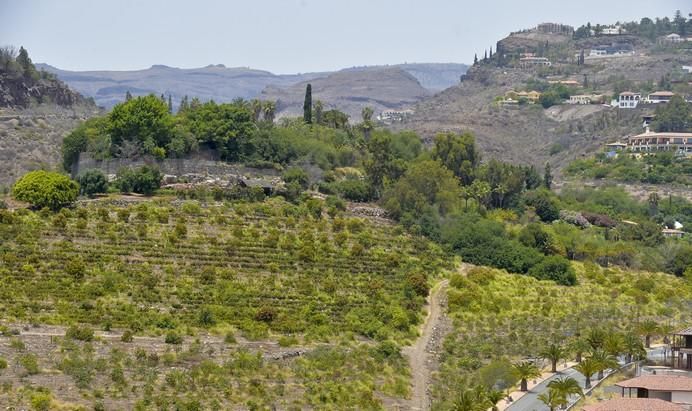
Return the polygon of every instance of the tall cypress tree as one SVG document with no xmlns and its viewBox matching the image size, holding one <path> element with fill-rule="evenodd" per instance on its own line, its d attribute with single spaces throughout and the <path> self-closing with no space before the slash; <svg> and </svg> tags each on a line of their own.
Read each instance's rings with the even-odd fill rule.
<svg viewBox="0 0 692 411">
<path fill-rule="evenodd" d="M 492 59 L 493 55 L 492 46 L 490 48 L 489 54 L 489 58 Z"/>
<path fill-rule="evenodd" d="M 553 178 L 551 171 L 551 167 L 548 161 L 545 166 L 543 183 L 544 185 L 547 189 L 551 189 Z"/>
<path fill-rule="evenodd" d="M 172 98 L 170 94 L 169 93 L 168 100 L 168 110 L 171 115 L 173 113 L 173 109 Z"/>
<path fill-rule="evenodd" d="M 304 103 L 303 109 L 304 111 L 304 122 L 308 124 L 312 124 L 312 91 L 311 84 L 307 84 Z"/>
<path fill-rule="evenodd" d="M 132 100 L 132 95 L 129 90 L 126 91 L 125 100 L 128 101 Z"/>
<path fill-rule="evenodd" d="M 477 54 L 474 54 L 474 65 L 478 64 L 478 59 Z"/>
</svg>

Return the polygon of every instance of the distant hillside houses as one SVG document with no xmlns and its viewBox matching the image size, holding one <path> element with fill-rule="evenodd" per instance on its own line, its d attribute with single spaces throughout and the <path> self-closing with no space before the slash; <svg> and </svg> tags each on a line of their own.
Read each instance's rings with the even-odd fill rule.
<svg viewBox="0 0 692 411">
<path fill-rule="evenodd" d="M 524 68 L 528 68 L 538 66 L 551 66 L 552 64 L 548 58 L 544 57 L 521 57 L 520 60 L 520 66 Z"/>
<path fill-rule="evenodd" d="M 400 122 L 404 120 L 410 116 L 415 112 L 409 109 L 401 110 L 397 110 L 391 109 L 389 110 L 384 110 L 377 116 L 377 120 L 387 122 Z"/>
<path fill-rule="evenodd" d="M 692 41 L 692 37 L 684 37 L 676 33 L 672 33 L 665 36 L 659 37 L 658 42 L 660 43 L 675 44 L 682 43 L 688 41 Z"/>
<path fill-rule="evenodd" d="M 604 100 L 604 96 L 597 94 L 584 94 L 580 95 L 571 95 L 567 103 L 568 104 L 578 105 L 595 104 L 602 104 Z"/>
<path fill-rule="evenodd" d="M 635 53 L 633 46 L 631 44 L 623 43 L 614 43 L 610 45 L 605 45 L 597 46 L 593 48 L 589 51 L 588 57 L 593 57 L 616 56 L 621 56 L 634 55 Z"/>
<path fill-rule="evenodd" d="M 602 28 L 600 34 L 603 35 L 616 35 L 625 34 L 628 32 L 622 26 L 618 25 L 612 25 L 614 26 L 610 26 Z"/>
</svg>

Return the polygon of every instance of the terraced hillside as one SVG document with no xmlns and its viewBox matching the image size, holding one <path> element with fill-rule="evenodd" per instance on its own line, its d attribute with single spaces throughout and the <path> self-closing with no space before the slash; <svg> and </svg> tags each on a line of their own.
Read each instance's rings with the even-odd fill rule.
<svg viewBox="0 0 692 411">
<path fill-rule="evenodd" d="M 394 225 L 378 225 L 321 206 L 319 201 L 309 201 L 298 206 L 274 198 L 262 203 L 240 204 L 202 203 L 176 200 L 128 201 L 92 201 L 56 214 L 23 210 L 3 211 L 0 220 L 0 310 L 3 320 L 0 355 L 11 367 L 0 371 L 0 381 L 7 385 L 0 392 L 0 403 L 23 405 L 47 395 L 51 404 L 105 405 L 107 409 L 138 407 L 159 409 L 172 404 L 197 404 L 200 408 L 181 409 L 247 408 L 277 406 L 282 409 L 315 406 L 374 408 L 399 401 L 409 394 L 408 368 L 396 346 L 415 336 L 429 280 L 447 266 L 442 252 L 430 243 L 407 235 Z M 65 325 L 83 324 L 64 337 Z"/>
</svg>

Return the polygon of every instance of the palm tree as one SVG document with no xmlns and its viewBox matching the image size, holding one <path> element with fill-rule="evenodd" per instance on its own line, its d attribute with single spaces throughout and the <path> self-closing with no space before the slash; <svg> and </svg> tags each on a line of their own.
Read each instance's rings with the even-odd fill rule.
<svg viewBox="0 0 692 411">
<path fill-rule="evenodd" d="M 505 396 L 505 395 L 502 391 L 493 389 L 491 389 L 486 392 L 486 397 L 489 402 L 492 403 L 491 407 L 491 411 L 498 411 L 497 403 L 502 400 Z"/>
<path fill-rule="evenodd" d="M 513 364 L 515 374 L 520 381 L 520 391 L 524 392 L 528 391 L 528 379 L 540 377 L 541 373 L 537 366 L 533 363 L 529 361 L 522 362 Z"/>
<path fill-rule="evenodd" d="M 598 370 L 598 364 L 590 358 L 586 358 L 574 367 L 574 369 L 581 373 L 585 378 L 585 389 L 591 388 L 591 378 Z"/>
<path fill-rule="evenodd" d="M 549 407 L 550 411 L 555 411 L 557 408 L 567 404 L 568 403 L 566 397 L 560 394 L 556 391 L 550 388 L 548 391 L 539 395 L 537 398 Z"/>
<path fill-rule="evenodd" d="M 642 343 L 641 339 L 636 335 L 631 333 L 626 333 L 623 338 L 623 353 L 625 354 L 627 363 L 632 362 L 633 359 L 639 359 L 645 356 L 646 352 Z"/>
<path fill-rule="evenodd" d="M 624 344 L 622 335 L 614 332 L 607 335 L 606 336 L 603 342 L 603 350 L 607 353 L 616 357 L 622 353 Z"/>
<path fill-rule="evenodd" d="M 613 369 L 618 368 L 619 364 L 616 358 L 602 350 L 597 350 L 592 353 L 590 359 L 597 364 L 597 368 L 598 374 L 597 379 L 599 380 L 603 379 L 604 375 L 604 371 L 607 369 Z"/>
<path fill-rule="evenodd" d="M 657 335 L 659 331 L 658 325 L 655 321 L 651 320 L 646 320 L 639 324 L 638 329 L 639 334 L 645 337 L 645 348 L 650 348 L 651 337 Z"/>
<path fill-rule="evenodd" d="M 486 390 L 480 386 L 473 388 L 466 388 L 461 390 L 452 404 L 452 411 L 484 411 L 488 408 L 495 405 L 490 403 L 486 395 Z"/>
<path fill-rule="evenodd" d="M 587 341 L 583 338 L 574 339 L 570 345 L 570 349 L 575 353 L 575 361 L 579 363 L 582 361 L 582 354 L 590 349 L 590 346 Z"/>
<path fill-rule="evenodd" d="M 561 377 L 549 382 L 548 387 L 551 391 L 555 391 L 557 394 L 562 395 L 565 399 L 572 395 L 576 395 L 583 396 L 583 391 L 576 380 L 570 377 Z"/>
<path fill-rule="evenodd" d="M 554 343 L 544 349 L 539 355 L 543 358 L 551 361 L 551 372 L 555 373 L 556 371 L 557 363 L 562 359 L 566 358 L 567 354 L 566 350 L 560 345 Z"/>
<path fill-rule="evenodd" d="M 601 329 L 597 328 L 592 328 L 594 329 L 590 329 L 588 335 L 586 336 L 586 340 L 593 350 L 596 350 L 602 348 L 606 335 L 605 331 Z"/>
</svg>

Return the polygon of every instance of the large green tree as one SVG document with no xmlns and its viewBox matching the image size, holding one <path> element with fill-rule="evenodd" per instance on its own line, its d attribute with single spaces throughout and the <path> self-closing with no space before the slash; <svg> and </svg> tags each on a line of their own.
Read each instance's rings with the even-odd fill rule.
<svg viewBox="0 0 692 411">
<path fill-rule="evenodd" d="M 480 164 L 480 154 L 475 143 L 475 137 L 470 133 L 457 134 L 450 132 L 441 133 L 436 136 L 432 152 L 433 159 L 437 159 L 442 164 L 454 173 L 461 181 L 463 185 L 469 185 L 473 181 L 476 167 Z"/>
<path fill-rule="evenodd" d="M 680 95 L 674 95 L 668 103 L 659 105 L 656 109 L 656 116 L 652 127 L 659 132 L 688 132 L 692 126 L 692 110 L 687 102 Z"/>
<path fill-rule="evenodd" d="M 109 119 L 107 131 L 110 135 L 113 146 L 113 150 L 117 150 L 127 143 L 133 144 L 139 147 L 143 153 L 156 154 L 163 150 L 165 156 L 165 147 L 170 141 L 173 124 L 173 119 L 168 110 L 167 104 L 159 98 L 153 95 L 137 97 L 115 106 L 109 115 Z"/>
</svg>

